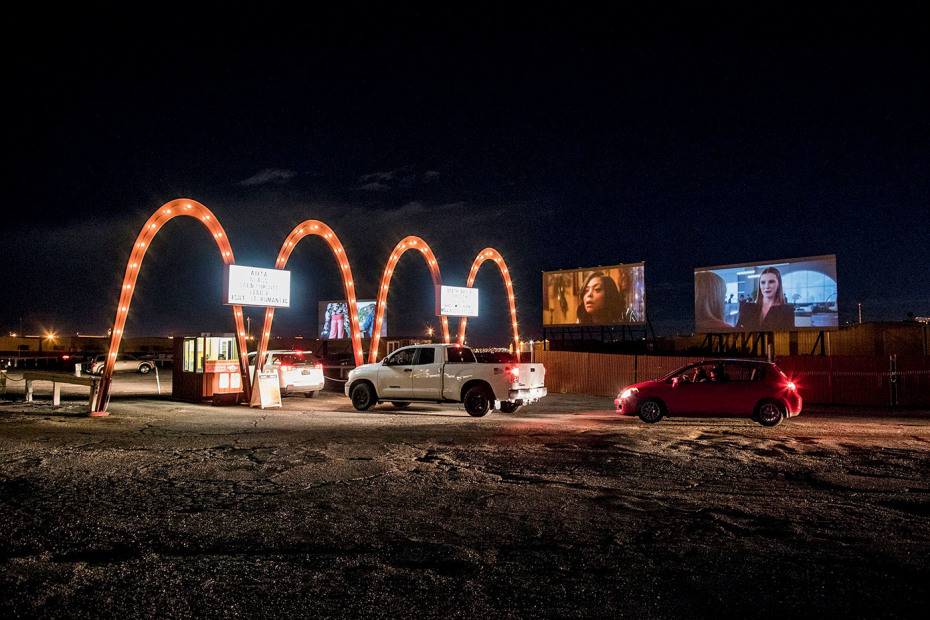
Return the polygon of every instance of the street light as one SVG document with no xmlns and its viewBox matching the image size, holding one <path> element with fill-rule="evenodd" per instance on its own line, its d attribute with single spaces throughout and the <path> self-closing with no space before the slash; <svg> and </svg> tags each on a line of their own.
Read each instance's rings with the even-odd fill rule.
<svg viewBox="0 0 930 620">
<path fill-rule="evenodd" d="M 55 332 L 51 331 L 52 332 L 47 332 L 42 336 L 32 336 L 38 338 L 39 344 L 39 352 L 42 353 L 43 351 L 43 342 L 47 340 L 50 344 L 55 340 L 56 336 Z"/>
</svg>

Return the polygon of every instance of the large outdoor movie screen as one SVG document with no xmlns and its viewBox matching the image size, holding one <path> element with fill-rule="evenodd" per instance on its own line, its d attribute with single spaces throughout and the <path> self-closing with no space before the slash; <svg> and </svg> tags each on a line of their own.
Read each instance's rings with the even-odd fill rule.
<svg viewBox="0 0 930 620">
<path fill-rule="evenodd" d="M 645 325 L 644 286 L 644 263 L 623 265 L 549 272 L 543 272 L 543 325 Z"/>
<path fill-rule="evenodd" d="M 324 301 L 319 303 L 318 319 L 320 339 L 333 340 L 350 338 L 350 319 L 347 301 Z M 358 316 L 362 338 L 370 338 L 375 316 L 376 301 L 372 300 L 357 301 Z M 387 337 L 387 321 L 382 321 L 381 337 Z"/>
<path fill-rule="evenodd" d="M 760 262 L 694 269 L 695 302 L 695 332 L 700 333 L 817 330 L 835 329 L 838 325 L 836 266 L 836 255 L 821 256 L 766 262 Z"/>
</svg>

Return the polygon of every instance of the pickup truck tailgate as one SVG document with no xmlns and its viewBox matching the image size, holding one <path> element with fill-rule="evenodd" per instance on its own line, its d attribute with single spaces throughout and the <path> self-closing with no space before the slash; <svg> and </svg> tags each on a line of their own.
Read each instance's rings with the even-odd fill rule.
<svg viewBox="0 0 930 620">
<path fill-rule="evenodd" d="M 541 387 L 545 385 L 545 369 L 543 364 L 537 364 L 521 363 L 516 365 L 519 369 L 519 374 L 515 383 L 521 388 L 528 388 Z"/>
</svg>

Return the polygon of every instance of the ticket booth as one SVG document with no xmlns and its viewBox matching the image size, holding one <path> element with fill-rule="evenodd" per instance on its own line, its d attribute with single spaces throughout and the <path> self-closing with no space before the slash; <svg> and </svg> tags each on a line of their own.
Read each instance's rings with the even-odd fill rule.
<svg viewBox="0 0 930 620">
<path fill-rule="evenodd" d="M 214 405 L 239 403 L 243 396 L 243 391 L 237 343 L 234 335 L 220 335 L 202 334 L 198 336 L 174 337 L 174 355 L 172 397 L 177 400 L 198 402 L 211 400 Z"/>
</svg>

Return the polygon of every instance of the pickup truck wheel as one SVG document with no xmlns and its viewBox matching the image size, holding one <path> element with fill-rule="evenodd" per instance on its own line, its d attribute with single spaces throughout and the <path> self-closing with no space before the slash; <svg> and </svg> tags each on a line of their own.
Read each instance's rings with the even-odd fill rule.
<svg viewBox="0 0 930 620">
<path fill-rule="evenodd" d="M 468 414 L 474 417 L 481 417 L 487 414 L 491 406 L 491 397 L 487 388 L 483 386 L 474 386 L 467 391 L 464 398 L 464 405 Z"/>
<path fill-rule="evenodd" d="M 509 414 L 509 413 L 513 413 L 517 411 L 521 406 L 508 401 L 503 401 L 505 402 L 501 402 L 500 408 L 501 412 Z"/>
<path fill-rule="evenodd" d="M 409 407 L 411 403 L 410 402 L 400 401 L 392 401 L 392 405 L 397 409 L 403 409 Z"/>
<path fill-rule="evenodd" d="M 351 391 L 351 398 L 353 406 L 359 411 L 365 411 L 371 408 L 376 403 L 376 395 L 372 386 L 366 383 L 362 383 L 355 386 Z"/>
</svg>

